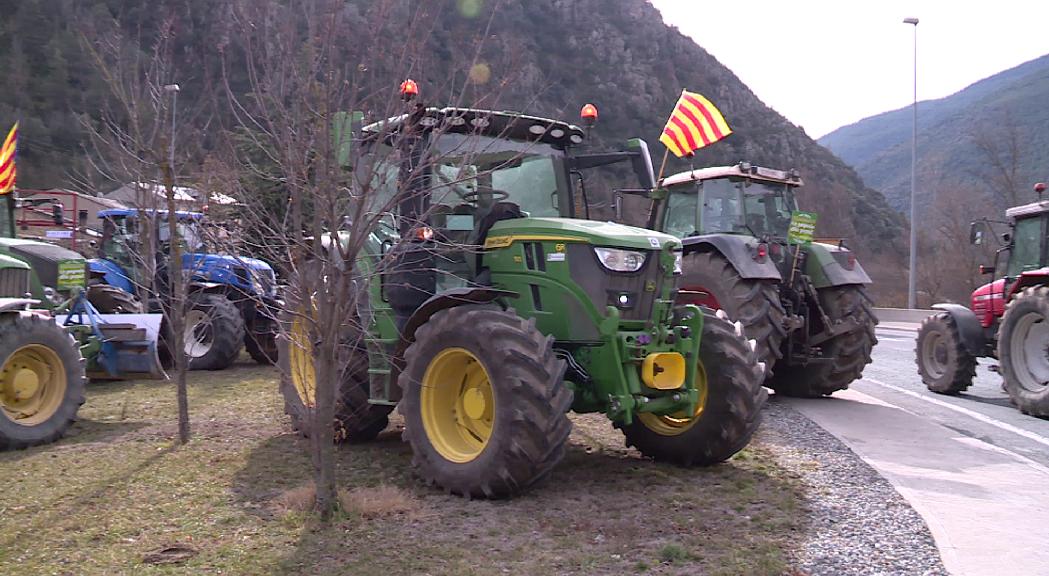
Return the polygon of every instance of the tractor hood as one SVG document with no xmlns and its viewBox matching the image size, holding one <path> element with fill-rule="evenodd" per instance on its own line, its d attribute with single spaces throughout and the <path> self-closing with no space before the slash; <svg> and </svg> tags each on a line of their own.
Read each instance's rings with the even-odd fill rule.
<svg viewBox="0 0 1049 576">
<path fill-rule="evenodd" d="M 642 250 L 680 249 L 681 244 L 678 239 L 668 234 L 616 223 L 563 218 L 520 218 L 500 221 L 493 225 L 487 235 L 485 247 L 507 246 L 515 241 L 546 240 L 563 240 L 569 242 L 584 242 L 597 246 Z"/>
<path fill-rule="evenodd" d="M 214 268 L 227 268 L 231 269 L 245 267 L 257 271 L 271 271 L 272 267 L 265 261 L 244 256 L 240 257 L 229 255 L 222 255 L 199 253 L 193 253 L 185 255 L 186 265 L 191 265 L 195 268 L 209 269 Z"/>
</svg>

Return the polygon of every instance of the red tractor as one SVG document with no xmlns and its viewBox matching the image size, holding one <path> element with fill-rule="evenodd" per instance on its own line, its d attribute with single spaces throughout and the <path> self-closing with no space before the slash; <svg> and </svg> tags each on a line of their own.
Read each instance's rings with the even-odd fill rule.
<svg viewBox="0 0 1049 576">
<path fill-rule="evenodd" d="M 1005 389 L 1013 402 L 1025 414 L 1049 417 L 1049 262 L 1047 257 L 1049 222 L 1049 199 L 1006 210 L 1010 232 L 1002 235 L 1003 245 L 997 252 L 994 266 L 980 266 L 982 273 L 995 274 L 1000 253 L 1009 253 L 1001 277 L 973 291 L 971 309 L 957 304 L 937 304 L 932 307 L 942 311 L 924 320 L 917 336 L 916 351 L 919 373 L 929 390 L 945 394 L 958 394 L 969 387 L 975 374 L 976 358 L 991 357 L 999 361 L 998 372 L 1003 376 Z M 972 223 L 971 239 L 974 244 L 981 244 L 990 226 L 986 219 Z M 1040 198 L 1047 185 L 1039 182 L 1034 188 Z"/>
</svg>

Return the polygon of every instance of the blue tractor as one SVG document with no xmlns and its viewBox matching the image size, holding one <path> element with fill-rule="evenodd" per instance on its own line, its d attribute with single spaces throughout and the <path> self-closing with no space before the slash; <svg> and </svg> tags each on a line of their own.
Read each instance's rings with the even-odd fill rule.
<svg viewBox="0 0 1049 576">
<path fill-rule="evenodd" d="M 275 273 L 272 267 L 262 260 L 243 256 L 208 253 L 202 232 L 203 213 L 179 211 L 176 215 L 179 234 L 185 246 L 181 269 L 190 283 L 184 342 L 190 368 L 196 370 L 221 370 L 231 365 L 244 345 L 253 359 L 260 363 L 273 363 L 276 359 L 276 315 L 282 304 L 278 298 Z M 148 284 L 143 276 L 142 237 L 156 238 L 157 269 L 153 284 L 159 297 L 150 298 L 145 305 L 146 311 L 161 311 L 161 299 L 169 295 L 168 284 L 168 212 L 160 210 L 112 209 L 98 212 L 104 226 L 97 258 L 89 260 L 90 281 L 89 300 L 102 313 L 142 311 L 139 303 L 127 300 L 126 295 L 140 293 L 137 288 Z"/>
</svg>

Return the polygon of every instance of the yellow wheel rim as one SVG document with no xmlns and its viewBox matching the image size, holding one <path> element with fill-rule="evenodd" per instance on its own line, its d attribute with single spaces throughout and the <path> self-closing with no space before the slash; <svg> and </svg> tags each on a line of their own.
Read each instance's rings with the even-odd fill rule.
<svg viewBox="0 0 1049 576">
<path fill-rule="evenodd" d="M 638 418 L 647 428 L 658 434 L 666 436 L 676 436 L 684 433 L 691 429 L 701 418 L 708 398 L 708 387 L 707 376 L 702 361 L 698 361 L 696 367 L 696 387 L 699 394 L 695 412 L 690 416 L 685 412 L 679 412 L 668 415 L 658 415 L 650 413 L 639 413 Z"/>
<path fill-rule="evenodd" d="M 307 321 L 301 318 L 296 318 L 293 322 L 289 336 L 289 369 L 292 382 L 303 404 L 308 407 L 313 407 L 315 403 L 316 380 L 313 359 L 313 350 L 309 335 L 309 325 Z"/>
<path fill-rule="evenodd" d="M 472 461 L 484 451 L 492 434 L 495 416 L 495 399 L 488 372 L 474 354 L 462 348 L 449 348 L 442 351 L 432 359 L 423 377 L 420 398 L 420 408 L 424 430 L 431 444 L 441 456 L 452 462 L 463 463 Z"/>
<path fill-rule="evenodd" d="M 38 425 L 50 419 L 57 411 L 61 405 L 65 396 L 68 384 L 63 363 L 57 353 L 49 347 L 38 344 L 31 344 L 19 348 L 7 358 L 0 370 L 0 402 L 4 415 L 17 424 L 28 426 Z"/>
</svg>

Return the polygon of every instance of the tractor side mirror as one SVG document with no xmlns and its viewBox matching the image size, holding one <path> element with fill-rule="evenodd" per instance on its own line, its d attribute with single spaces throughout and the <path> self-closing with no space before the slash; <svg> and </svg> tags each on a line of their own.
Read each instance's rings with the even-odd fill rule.
<svg viewBox="0 0 1049 576">
<path fill-rule="evenodd" d="M 551 192 L 550 196 L 551 200 L 551 207 L 555 209 L 555 210 L 559 210 L 558 199 L 557 191 L 556 190 L 552 192 Z"/>
<path fill-rule="evenodd" d="M 60 202 L 53 202 L 51 206 L 52 210 L 52 217 L 54 224 L 60 226 L 64 226 L 65 222 L 64 215 L 64 205 Z"/>
<path fill-rule="evenodd" d="M 978 246 L 983 245 L 983 222 L 979 221 L 974 221 L 970 223 L 970 230 L 969 234 L 970 240 L 970 244 Z"/>
<path fill-rule="evenodd" d="M 640 138 L 634 138 L 627 141 L 627 149 L 634 153 L 631 157 L 631 164 L 639 183 L 642 188 L 649 189 L 655 188 L 656 184 L 649 148 L 646 141 Z"/>
<path fill-rule="evenodd" d="M 1003 242 L 1005 245 L 1009 245 L 1011 243 L 1012 237 L 1010 233 L 1006 232 L 1007 233 L 1003 233 L 1001 237 Z"/>
<path fill-rule="evenodd" d="M 620 222 L 622 221 L 623 203 L 623 196 L 621 192 L 616 191 L 614 197 L 614 202 L 613 206 L 614 214 L 615 221 Z"/>
</svg>

